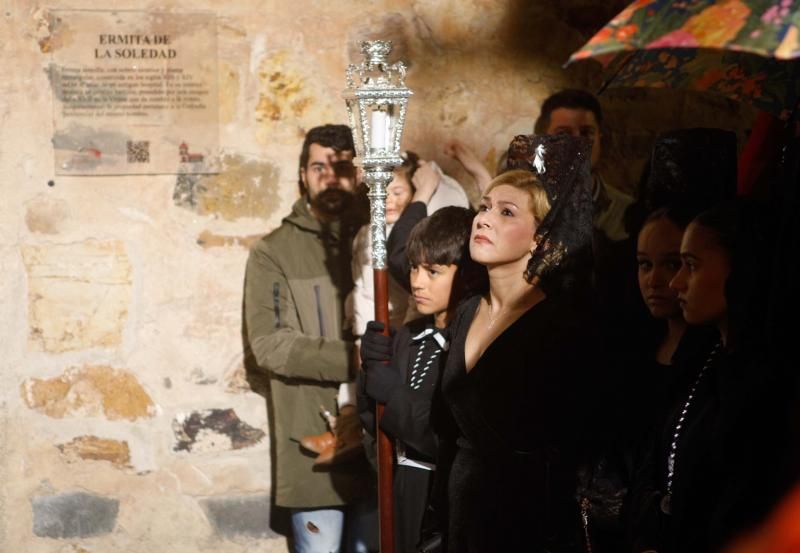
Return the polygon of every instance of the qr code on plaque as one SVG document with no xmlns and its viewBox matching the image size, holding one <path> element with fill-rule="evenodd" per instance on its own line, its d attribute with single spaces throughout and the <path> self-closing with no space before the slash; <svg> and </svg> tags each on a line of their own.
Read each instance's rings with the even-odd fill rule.
<svg viewBox="0 0 800 553">
<path fill-rule="evenodd" d="M 149 141 L 127 141 L 127 157 L 128 163 L 150 163 L 150 158 Z"/>
</svg>

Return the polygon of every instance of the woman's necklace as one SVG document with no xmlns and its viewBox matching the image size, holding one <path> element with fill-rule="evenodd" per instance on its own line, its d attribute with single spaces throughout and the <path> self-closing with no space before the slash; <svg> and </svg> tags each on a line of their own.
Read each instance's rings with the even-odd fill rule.
<svg viewBox="0 0 800 553">
<path fill-rule="evenodd" d="M 491 330 L 496 322 L 505 311 L 504 307 L 499 310 L 495 315 L 492 315 L 491 308 L 491 304 L 487 301 L 488 314 L 489 318 L 489 322 L 487 325 L 487 330 Z"/>
<path fill-rule="evenodd" d="M 486 331 L 490 331 L 498 320 L 504 315 L 520 312 L 524 312 L 540 301 L 544 296 L 539 297 L 539 296 L 534 295 L 527 298 L 523 298 L 516 302 L 512 302 L 501 307 L 496 314 L 492 315 L 491 310 L 491 302 L 489 299 L 485 299 L 488 312 L 489 321 L 486 327 Z M 479 311 L 482 307 L 482 304 L 479 304 Z"/>
<path fill-rule="evenodd" d="M 667 460 L 667 470 L 666 493 L 662 498 L 660 505 L 661 510 L 664 514 L 671 515 L 671 500 L 678 444 L 682 429 L 685 423 L 686 417 L 699 385 L 715 357 L 721 347 L 721 343 L 717 343 L 712 350 L 706 362 L 698 374 L 694 383 L 691 388 L 674 430 L 669 454 Z"/>
</svg>

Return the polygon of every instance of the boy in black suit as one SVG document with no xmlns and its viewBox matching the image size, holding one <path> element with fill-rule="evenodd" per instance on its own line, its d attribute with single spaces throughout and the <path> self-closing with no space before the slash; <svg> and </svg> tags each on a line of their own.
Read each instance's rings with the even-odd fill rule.
<svg viewBox="0 0 800 553">
<path fill-rule="evenodd" d="M 485 269 L 470 260 L 468 248 L 474 211 L 458 207 L 445 207 L 417 223 L 413 228 L 405 245 L 410 265 L 410 284 L 417 311 L 424 316 L 408 323 L 391 336 L 382 336 L 383 325 L 375 321 L 370 322 L 362 339 L 359 409 L 365 429 L 371 434 L 375 433 L 375 402 L 386 404 L 380 427 L 395 442 L 394 505 L 396 553 L 416 553 L 421 539 L 423 519 L 428 502 L 438 446 L 431 425 L 431 407 L 448 347 L 446 326 L 461 299 L 478 291 L 485 282 Z"/>
</svg>

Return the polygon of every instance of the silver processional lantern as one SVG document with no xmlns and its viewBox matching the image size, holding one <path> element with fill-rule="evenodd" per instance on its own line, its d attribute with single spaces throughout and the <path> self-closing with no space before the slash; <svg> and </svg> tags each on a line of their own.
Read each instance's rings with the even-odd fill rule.
<svg viewBox="0 0 800 553">
<path fill-rule="evenodd" d="M 363 168 L 365 180 L 369 188 L 371 216 L 372 263 L 374 269 L 383 269 L 386 265 L 385 232 L 385 210 L 386 188 L 393 177 L 393 169 L 402 164 L 403 160 L 400 156 L 400 147 L 408 100 L 412 93 L 405 84 L 406 66 L 401 62 L 389 64 L 387 60 L 392 48 L 391 41 L 365 41 L 360 44 L 365 61 L 348 66 L 346 75 L 348 87 L 344 94 L 356 151 L 356 164 Z"/>
<path fill-rule="evenodd" d="M 356 164 L 362 166 L 364 179 L 369 187 L 370 211 L 370 231 L 374 287 L 375 319 L 384 323 L 384 333 L 388 335 L 389 320 L 388 301 L 388 272 L 386 268 L 386 189 L 393 177 L 393 169 L 404 162 L 400 155 L 400 146 L 408 100 L 412 93 L 405 85 L 406 66 L 401 62 L 389 64 L 387 59 L 392 47 L 390 41 L 368 41 L 360 43 L 364 58 L 363 63 L 349 65 L 346 72 L 348 88 L 344 94 L 356 151 Z M 392 491 L 392 442 L 379 426 L 384 406 L 379 403 L 376 408 L 376 424 L 378 467 L 378 490 L 380 545 L 380 553 L 394 553 Z"/>
</svg>

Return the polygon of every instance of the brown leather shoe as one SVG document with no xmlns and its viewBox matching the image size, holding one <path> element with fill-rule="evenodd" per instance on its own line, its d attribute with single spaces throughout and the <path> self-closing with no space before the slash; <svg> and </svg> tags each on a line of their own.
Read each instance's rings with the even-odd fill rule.
<svg viewBox="0 0 800 553">
<path fill-rule="evenodd" d="M 332 424 L 334 441 L 321 451 L 314 463 L 315 468 L 325 467 L 352 459 L 363 453 L 362 436 L 362 426 L 354 406 L 347 405 L 342 407 L 339 414 L 336 418 L 335 424 Z"/>
<path fill-rule="evenodd" d="M 335 442 L 335 438 L 333 432 L 327 431 L 321 434 L 303 437 L 300 441 L 300 445 L 305 449 L 314 453 L 318 454 L 333 446 Z"/>
</svg>

